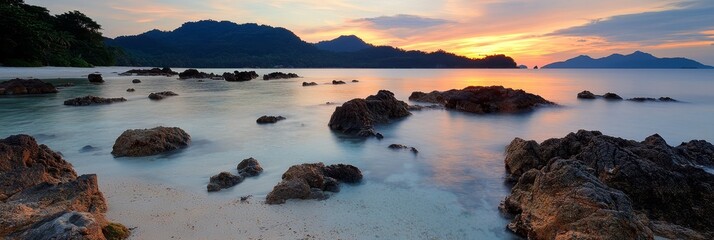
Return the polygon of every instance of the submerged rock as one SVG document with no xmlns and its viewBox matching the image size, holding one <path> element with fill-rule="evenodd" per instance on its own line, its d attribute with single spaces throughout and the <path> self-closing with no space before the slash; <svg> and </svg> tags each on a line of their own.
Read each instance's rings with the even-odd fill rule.
<svg viewBox="0 0 714 240">
<path fill-rule="evenodd" d="M 160 126 L 150 129 L 132 129 L 124 131 L 116 140 L 113 146 L 113 150 L 111 153 L 116 157 L 124 157 L 122 156 L 132 157 L 147 156 L 175 150 L 187 147 L 190 142 L 190 135 L 183 130 L 177 127 L 164 127 Z"/>
<path fill-rule="evenodd" d="M 44 145 L 38 145 L 34 138 L 26 135 L 15 135 L 4 139 L 0 139 L 0 238 L 7 239 L 105 239 L 101 229 L 108 224 L 105 215 L 107 208 L 106 202 L 98 187 L 97 176 L 92 174 L 77 176 L 70 163 L 64 160 L 61 156 Z"/>
<path fill-rule="evenodd" d="M 75 106 L 84 106 L 100 104 L 109 104 L 117 102 L 123 102 L 128 101 L 124 98 L 103 98 L 95 96 L 87 95 L 89 96 L 75 98 L 73 99 L 66 100 L 64 101 L 64 105 Z"/>
<path fill-rule="evenodd" d="M 123 73 L 122 73 L 118 75 L 125 76 L 131 76 L 135 74 L 135 75 L 140 76 L 174 76 L 178 74 L 178 73 L 167 67 L 165 67 L 161 69 L 160 68 L 142 69 L 133 69 Z M 138 82 L 133 82 L 136 83 Z"/>
<path fill-rule="evenodd" d="M 354 83 L 360 82 L 358 81 L 360 80 L 355 80 L 357 79 L 350 81 Z"/>
<path fill-rule="evenodd" d="M 80 149 L 79 152 L 83 153 L 88 152 L 96 151 L 100 149 L 98 148 L 90 145 L 86 145 Z"/>
<path fill-rule="evenodd" d="M 577 94 L 577 98 L 582 99 L 595 99 L 597 96 L 591 92 L 586 90 L 583 91 Z"/>
<path fill-rule="evenodd" d="M 196 69 L 188 69 L 183 72 L 179 74 L 179 78 L 182 79 L 210 79 L 216 77 L 216 75 L 212 73 L 209 74 L 204 72 L 200 72 Z"/>
<path fill-rule="evenodd" d="M 36 79 L 15 79 L 11 80 L 0 82 L 0 95 L 12 95 L 35 94 L 40 94 L 57 93 L 58 91 L 52 84 L 43 82 L 43 81 Z"/>
<path fill-rule="evenodd" d="M 101 74 L 95 73 L 93 73 L 88 75 L 88 81 L 91 83 L 103 83 L 104 81 Z"/>
<path fill-rule="evenodd" d="M 602 97 L 607 100 L 622 100 L 623 98 L 618 95 L 614 93 L 609 92 L 605 94 Z"/>
<path fill-rule="evenodd" d="M 467 112 L 483 114 L 492 113 L 513 113 L 529 111 L 541 106 L 555 105 L 555 103 L 546 100 L 539 96 L 520 90 L 516 90 L 499 86 L 471 86 L 460 90 L 455 89 L 443 92 L 433 91 L 429 93 L 417 92 L 412 93 L 409 99 L 413 101 L 443 104 L 448 109 L 453 109 Z"/>
<path fill-rule="evenodd" d="M 668 97 L 653 98 L 647 97 L 637 97 L 633 98 L 627 99 L 628 101 L 641 102 L 678 102 L 678 101 L 672 98 Z"/>
<path fill-rule="evenodd" d="M 299 78 L 299 76 L 297 74 L 293 73 L 286 73 L 278 72 L 274 72 L 269 74 L 263 75 L 263 80 L 283 79 L 295 78 Z"/>
<path fill-rule="evenodd" d="M 396 99 L 391 91 L 381 90 L 375 95 L 368 96 L 366 99 L 353 99 L 336 108 L 332 115 L 328 125 L 333 131 L 337 131 L 345 134 L 363 137 L 374 136 L 378 134 L 374 129 L 374 124 L 387 123 L 393 120 L 411 115 L 407 108 L 409 106 L 404 102 Z"/>
<path fill-rule="evenodd" d="M 302 86 L 314 86 L 319 85 L 315 82 L 304 82 L 303 81 Z"/>
<path fill-rule="evenodd" d="M 399 144 L 391 144 L 387 147 L 390 149 L 397 150 L 410 150 L 412 153 L 417 154 L 419 151 L 414 147 L 409 147 L 405 145 Z"/>
<path fill-rule="evenodd" d="M 167 97 L 171 96 L 175 96 L 179 95 L 171 91 L 163 91 L 165 92 L 161 92 L 151 93 L 148 97 L 149 99 L 154 100 L 161 100 Z"/>
<path fill-rule="evenodd" d="M 322 163 L 314 163 L 310 164 L 304 164 L 291 166 L 282 176 L 282 181 L 274 187 L 272 191 L 266 196 L 266 204 L 280 204 L 284 203 L 289 199 L 316 199 L 321 200 L 330 197 L 324 191 L 331 191 L 335 192 L 339 191 L 338 181 L 349 183 L 356 183 L 361 181 L 362 177 L 361 171 L 357 168 L 351 165 L 341 164 L 326 166 Z"/>
<path fill-rule="evenodd" d="M 714 146 L 706 141 L 694 140 L 672 148 L 658 135 L 653 135 L 640 142 L 602 135 L 600 132 L 582 130 L 560 139 L 549 139 L 540 144 L 515 138 L 507 148 L 505 162 L 509 180 L 517 182 L 501 208 L 517 217 L 508 225 L 512 231 L 531 238 L 564 238 L 629 239 L 651 239 L 653 234 L 678 238 L 714 237 L 714 219 L 708 214 L 714 211 L 714 175 L 708 173 L 698 166 L 714 166 Z"/>
<path fill-rule="evenodd" d="M 281 120 L 285 120 L 286 118 L 282 116 L 267 116 L 265 115 L 260 117 L 255 121 L 259 124 L 266 124 L 275 123 Z"/>
<path fill-rule="evenodd" d="M 137 79 L 134 79 L 133 78 L 132 83 L 137 84 L 137 83 L 141 83 L 141 80 Z"/>
<path fill-rule="evenodd" d="M 260 76 L 254 71 L 235 71 L 232 73 L 226 72 L 222 75 L 225 81 L 231 81 L 229 82 L 236 81 L 240 82 L 245 81 L 250 81 Z"/>
<path fill-rule="evenodd" d="M 339 80 L 332 80 L 332 84 L 335 85 L 346 84 L 346 82 Z"/>
<path fill-rule="evenodd" d="M 136 90 L 133 88 L 129 88 L 125 91 L 129 92 L 133 92 Z"/>
</svg>

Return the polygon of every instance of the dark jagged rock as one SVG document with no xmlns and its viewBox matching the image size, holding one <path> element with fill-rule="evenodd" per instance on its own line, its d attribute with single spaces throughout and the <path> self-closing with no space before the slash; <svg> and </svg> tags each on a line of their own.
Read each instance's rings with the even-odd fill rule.
<svg viewBox="0 0 714 240">
<path fill-rule="evenodd" d="M 58 91 L 52 84 L 43 82 L 43 81 L 36 79 L 15 79 L 11 80 L 0 82 L 0 95 L 13 95 L 34 94 L 38 94 L 57 93 Z"/>
<path fill-rule="evenodd" d="M 416 154 L 419 152 L 416 148 L 412 147 L 409 147 L 405 145 L 399 144 L 391 144 L 387 147 L 390 149 L 397 150 L 407 150 L 407 149 L 411 151 L 412 153 Z"/>
<path fill-rule="evenodd" d="M 297 74 L 293 73 L 286 73 L 278 72 L 274 72 L 269 74 L 263 75 L 263 80 L 283 79 L 295 78 L 299 78 L 299 76 Z"/>
<path fill-rule="evenodd" d="M 229 188 L 234 186 L 240 183 L 244 180 L 244 177 L 240 175 L 234 175 L 228 172 L 222 172 L 217 175 L 215 175 L 210 178 L 210 182 L 207 186 L 207 190 L 210 192 L 216 191 L 220 191 L 222 189 Z"/>
<path fill-rule="evenodd" d="M 117 102 L 123 102 L 128 101 L 124 98 L 103 98 L 95 96 L 87 95 L 89 96 L 75 98 L 73 99 L 66 100 L 64 101 L 64 105 L 75 106 L 85 106 L 99 104 L 109 104 Z"/>
<path fill-rule="evenodd" d="M 315 82 L 304 82 L 303 81 L 302 86 L 314 86 L 319 85 Z"/>
<path fill-rule="evenodd" d="M 161 69 L 160 68 L 142 69 L 133 69 L 118 75 L 125 76 L 130 76 L 134 75 L 141 76 L 174 76 L 178 74 L 178 73 L 167 67 L 165 67 Z"/>
<path fill-rule="evenodd" d="M 44 145 L 38 145 L 34 138 L 26 135 L 15 135 L 4 139 L 0 139 L 0 238 L 7 239 L 105 239 L 101 229 L 108 224 L 105 215 L 107 208 L 106 202 L 98 187 L 97 176 L 92 174 L 77 176 L 70 163 L 66 162 L 61 156 Z"/>
<path fill-rule="evenodd" d="M 359 169 L 353 166 L 341 164 L 326 166 L 322 163 L 314 163 L 310 164 L 304 164 L 291 166 L 282 176 L 282 181 L 274 187 L 272 191 L 266 196 L 266 204 L 281 204 L 290 199 L 325 199 L 330 196 L 325 191 L 335 192 L 339 191 L 338 181 L 350 183 L 355 183 L 361 181 L 362 175 Z"/>
<path fill-rule="evenodd" d="M 252 158 L 245 159 L 240 162 L 237 167 L 238 172 L 240 176 L 249 177 L 256 176 L 262 173 L 263 169 L 257 160 L 251 157 Z"/>
<path fill-rule="evenodd" d="M 183 72 L 179 74 L 179 78 L 182 79 L 211 79 L 216 77 L 216 75 L 212 73 L 209 74 L 204 72 L 200 72 L 196 69 L 188 69 Z"/>
<path fill-rule="evenodd" d="M 124 131 L 116 140 L 113 146 L 112 154 L 116 157 L 121 157 L 125 156 L 130 157 L 148 156 L 179 149 L 187 147 L 190 142 L 190 135 L 183 130 L 177 127 L 163 127 L 159 126 L 151 129 L 132 129 Z"/>
<path fill-rule="evenodd" d="M 151 93 L 148 97 L 149 99 L 154 100 L 161 100 L 167 97 L 171 96 L 175 96 L 179 95 L 171 91 L 163 91 L 165 92 L 161 92 Z"/>
<path fill-rule="evenodd" d="M 429 93 L 417 92 L 412 93 L 409 98 L 411 101 L 424 102 L 443 104 L 448 109 L 453 109 L 467 112 L 483 114 L 492 113 L 513 113 L 529 111 L 541 106 L 555 105 L 555 103 L 548 101 L 537 95 L 531 94 L 521 90 L 516 90 L 499 86 L 471 86 L 460 90 L 455 89 L 443 92 L 433 91 Z"/>
<path fill-rule="evenodd" d="M 653 98 L 647 97 L 637 97 L 633 98 L 627 99 L 628 101 L 641 102 L 678 102 L 678 101 L 672 98 L 668 97 Z"/>
<path fill-rule="evenodd" d="M 618 95 L 614 93 L 609 92 L 605 94 L 602 97 L 607 100 L 622 100 L 623 98 Z"/>
<path fill-rule="evenodd" d="M 93 73 L 88 75 L 88 81 L 91 83 L 103 83 L 104 81 L 101 74 L 95 73 Z"/>
<path fill-rule="evenodd" d="M 255 121 L 259 124 L 268 124 L 275 123 L 281 120 L 285 120 L 286 118 L 282 116 L 267 116 L 265 115 L 260 117 Z"/>
<path fill-rule="evenodd" d="M 346 84 L 346 82 L 339 80 L 332 80 L 332 84 L 335 85 Z"/>
<path fill-rule="evenodd" d="M 133 92 L 136 90 L 133 88 L 129 88 L 125 91 L 129 92 Z"/>
<path fill-rule="evenodd" d="M 132 83 L 137 84 L 137 83 L 141 83 L 141 80 L 137 79 L 134 79 L 133 78 Z"/>
<path fill-rule="evenodd" d="M 336 108 L 332 115 L 328 125 L 331 129 L 345 134 L 363 137 L 374 136 L 378 134 L 373 128 L 375 124 L 387 123 L 392 120 L 405 117 L 411 115 L 407 108 L 409 106 L 404 102 L 396 99 L 391 91 L 381 90 L 375 95 L 368 96 L 366 99 L 353 99 Z"/>
<path fill-rule="evenodd" d="M 508 227 L 520 234 L 535 238 L 586 236 L 602 239 L 615 239 L 619 238 L 634 239 L 640 238 L 651 239 L 651 231 L 660 236 L 697 239 L 704 235 L 706 240 L 714 237 L 714 219 L 710 216 L 714 209 L 714 176 L 698 166 L 714 166 L 714 146 L 706 141 L 694 140 L 672 148 L 658 135 L 653 135 L 640 142 L 602 135 L 600 132 L 582 130 L 560 139 L 549 139 L 540 144 L 516 138 L 507 148 L 505 162 L 510 181 L 517 181 L 511 195 L 504 202 L 503 209 L 517 216 Z M 643 213 L 633 219 L 634 211 Z M 578 226 L 564 224 L 577 222 Z"/>
<path fill-rule="evenodd" d="M 595 99 L 597 96 L 591 92 L 586 90 L 583 91 L 577 94 L 577 98 L 582 99 Z"/>
<path fill-rule="evenodd" d="M 232 73 L 227 72 L 223 74 L 223 78 L 227 81 L 240 81 L 238 82 L 245 81 L 250 81 L 260 76 L 254 71 L 235 71 Z"/>
</svg>

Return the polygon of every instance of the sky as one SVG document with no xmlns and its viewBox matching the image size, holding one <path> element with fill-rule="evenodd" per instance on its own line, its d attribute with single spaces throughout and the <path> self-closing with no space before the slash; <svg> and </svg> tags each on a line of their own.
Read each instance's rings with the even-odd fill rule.
<svg viewBox="0 0 714 240">
<path fill-rule="evenodd" d="M 99 0 L 26 0 L 26 3 L 46 7 L 54 14 L 75 10 L 81 11 L 102 25 L 104 35 L 108 37 L 139 34 L 154 29 L 167 31 L 175 29 L 185 22 L 209 19 L 230 21 L 238 23 L 256 23 L 287 28 L 309 43 L 332 39 L 342 35 L 356 35 L 371 44 L 393 46 L 409 50 L 435 51 L 439 49 L 474 58 L 497 54 L 505 54 L 514 58 L 517 63 L 532 67 L 583 55 L 602 57 L 615 53 L 629 54 L 637 50 L 648 52 L 660 57 L 688 57 L 708 65 L 714 65 L 714 0 L 537 0 L 363 0 L 193 0 L 125 0 L 121 1 Z"/>
</svg>

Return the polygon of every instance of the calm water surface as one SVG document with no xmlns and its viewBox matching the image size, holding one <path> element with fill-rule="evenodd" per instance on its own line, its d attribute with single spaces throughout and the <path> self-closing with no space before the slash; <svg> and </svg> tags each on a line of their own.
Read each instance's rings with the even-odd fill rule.
<svg viewBox="0 0 714 240">
<path fill-rule="evenodd" d="M 638 140 L 659 132 L 672 146 L 691 139 L 714 141 L 714 70 L 455 70 L 283 69 L 305 77 L 299 79 L 239 82 L 183 80 L 166 77 L 123 77 L 111 72 L 124 72 L 126 68 L 73 69 L 51 68 L 28 69 L 0 68 L 0 78 L 31 76 L 47 79 L 53 83 L 74 82 L 76 86 L 62 89 L 56 96 L 0 97 L 0 137 L 22 133 L 34 135 L 39 141 L 64 154 L 79 173 L 96 173 L 105 180 L 128 178 L 159 182 L 177 188 L 204 194 L 208 178 L 218 172 L 232 170 L 240 160 L 250 157 L 258 159 L 265 169 L 264 174 L 210 197 L 231 199 L 250 194 L 262 199 L 280 179 L 281 174 L 291 165 L 308 162 L 347 163 L 358 166 L 365 174 L 364 186 L 379 185 L 391 189 L 428 191 L 439 197 L 424 198 L 433 204 L 459 210 L 450 219 L 471 226 L 467 229 L 430 233 L 437 238 L 514 238 L 505 229 L 508 220 L 498 213 L 497 206 L 510 190 L 504 183 L 504 147 L 515 137 L 541 141 L 553 137 L 561 137 L 578 129 L 599 130 L 605 134 Z M 394 92 L 397 98 L 406 101 L 412 91 L 447 90 L 471 85 L 501 85 L 538 94 L 561 105 L 523 114 L 486 116 L 443 110 L 418 111 L 408 118 L 376 128 L 386 137 L 382 140 L 345 138 L 332 133 L 326 125 L 335 106 L 325 102 L 340 104 L 353 98 L 363 98 L 383 88 Z M 187 149 L 166 155 L 140 158 L 113 158 L 110 154 L 114 140 L 126 129 L 155 127 L 159 125 L 180 127 L 192 135 L 192 145 Z M 668 96 L 684 102 L 680 103 L 660 103 L 610 102 L 602 100 L 584 101 L 575 98 L 576 93 L 586 89 L 598 94 L 614 92 L 625 98 Z M 102 106 L 74 107 L 61 105 L 64 100 L 89 94 L 105 97 L 126 97 L 128 102 Z M 104 72 L 105 84 L 92 86 L 84 79 L 55 79 L 81 76 L 94 71 Z M 282 115 L 288 119 L 272 125 L 257 125 L 254 120 L 261 115 Z M 150 92 L 170 90 L 181 95 L 160 101 L 151 101 L 146 97 Z M 377 215 L 385 213 L 409 216 L 418 208 L 398 209 L 369 209 Z M 406 151 L 391 151 L 386 147 L 394 142 L 419 148 L 418 156 Z M 346 188 L 340 195 L 355 199 L 388 196 L 389 192 L 377 192 L 370 196 L 350 194 L 355 188 Z M 97 147 L 98 151 L 83 153 L 79 151 L 85 144 Z M 347 81 L 346 85 L 325 84 L 334 79 Z M 321 83 L 313 87 L 301 87 L 303 81 Z M 227 69 L 200 69 L 207 72 L 222 73 Z M 131 84 L 133 78 L 141 78 L 142 84 Z M 258 69 L 260 75 L 277 70 Z M 127 93 L 126 88 L 135 88 L 137 92 Z M 394 228 L 396 234 L 407 229 Z M 458 234 L 440 236 L 444 232 Z"/>
</svg>

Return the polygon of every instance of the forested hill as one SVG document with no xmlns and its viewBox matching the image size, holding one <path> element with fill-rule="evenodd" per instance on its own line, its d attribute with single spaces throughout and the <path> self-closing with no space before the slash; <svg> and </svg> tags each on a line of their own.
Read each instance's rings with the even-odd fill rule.
<svg viewBox="0 0 714 240">
<path fill-rule="evenodd" d="M 74 11 L 52 16 L 46 8 L 26 4 L 21 0 L 0 0 L 0 41 L 0 65 L 7 66 L 61 66 L 88 67 L 102 65 L 114 65 L 115 54 L 120 53 L 118 49 L 108 48 L 104 44 L 100 25 L 79 11 Z"/>
<path fill-rule="evenodd" d="M 389 46 L 371 47 L 355 51 L 330 51 L 318 49 L 315 45 L 304 41 L 287 29 L 255 24 L 241 24 L 225 21 L 204 20 L 196 22 L 189 22 L 172 31 L 153 30 L 136 36 L 124 36 L 106 40 L 107 45 L 120 47 L 127 53 L 126 57 L 119 59 L 118 63 L 125 65 L 187 67 L 264 67 L 343 68 L 516 68 L 516 63 L 512 58 L 501 55 L 490 56 L 483 59 L 472 59 L 441 51 L 430 53 L 419 51 L 407 51 Z"/>
</svg>

